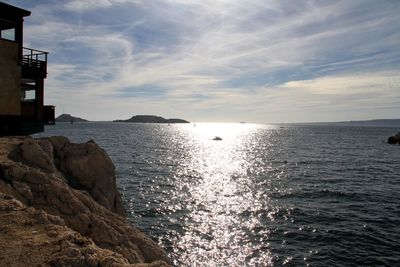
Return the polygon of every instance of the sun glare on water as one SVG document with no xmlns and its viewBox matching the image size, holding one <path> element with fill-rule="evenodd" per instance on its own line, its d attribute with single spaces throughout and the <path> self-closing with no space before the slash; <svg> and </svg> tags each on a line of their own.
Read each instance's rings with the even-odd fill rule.
<svg viewBox="0 0 400 267">
<path fill-rule="evenodd" d="M 261 240 L 269 234 L 261 226 L 260 219 L 253 215 L 253 211 L 261 210 L 267 203 L 267 198 L 263 196 L 255 196 L 254 182 L 250 180 L 248 173 L 252 168 L 252 164 L 247 157 L 248 146 L 256 145 L 252 139 L 255 131 L 267 126 L 249 124 L 203 123 L 186 129 L 188 135 L 191 142 L 188 154 L 189 161 L 180 169 L 177 179 L 180 189 L 175 197 L 181 198 L 180 203 L 186 203 L 184 209 L 188 212 L 181 219 L 183 223 L 184 233 L 174 241 L 175 252 L 181 260 L 180 264 L 201 263 L 205 266 L 236 266 L 241 263 L 247 263 L 267 265 L 271 263 L 271 254 L 264 243 L 259 241 L 257 247 L 251 242 L 256 238 Z M 220 136 L 220 141 L 214 138 Z"/>
</svg>

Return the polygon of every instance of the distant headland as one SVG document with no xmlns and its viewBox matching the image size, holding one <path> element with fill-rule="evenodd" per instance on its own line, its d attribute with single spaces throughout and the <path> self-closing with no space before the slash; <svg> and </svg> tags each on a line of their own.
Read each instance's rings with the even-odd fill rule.
<svg viewBox="0 0 400 267">
<path fill-rule="evenodd" d="M 166 119 L 162 117 L 158 116 L 150 115 L 137 115 L 130 118 L 131 119 L 123 120 L 114 120 L 114 122 L 123 122 L 142 123 L 189 123 L 191 122 L 181 119 L 174 118 L 170 119 Z"/>
<path fill-rule="evenodd" d="M 62 114 L 56 118 L 56 122 L 87 122 L 87 120 L 77 117 L 75 117 L 69 114 Z"/>
<path fill-rule="evenodd" d="M 343 125 L 343 126 L 347 125 L 352 126 L 379 126 L 384 127 L 389 126 L 396 127 L 400 126 L 400 119 L 373 119 L 375 120 L 356 121 L 350 121 L 338 122 L 337 124 Z"/>
<path fill-rule="evenodd" d="M 381 127 L 400 127 L 400 119 L 374 119 L 370 120 L 366 120 L 354 121 L 356 120 L 348 121 L 328 122 L 313 122 L 293 123 L 288 123 L 291 124 L 297 125 L 296 124 L 302 125 L 300 124 L 309 125 L 323 125 L 344 126 L 354 126 Z"/>
</svg>

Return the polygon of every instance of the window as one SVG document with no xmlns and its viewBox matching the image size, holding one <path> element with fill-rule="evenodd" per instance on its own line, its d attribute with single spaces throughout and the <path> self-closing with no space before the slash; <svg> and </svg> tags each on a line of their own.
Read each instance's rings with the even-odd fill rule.
<svg viewBox="0 0 400 267">
<path fill-rule="evenodd" d="M 1 33 L 0 37 L 3 39 L 9 40 L 11 41 L 15 41 L 15 28 L 11 28 L 9 29 L 1 30 L 0 35 Z"/>
<path fill-rule="evenodd" d="M 21 100 L 24 101 L 31 101 L 36 100 L 36 91 L 34 90 L 25 90 L 27 91 L 22 91 L 22 95 Z"/>
</svg>

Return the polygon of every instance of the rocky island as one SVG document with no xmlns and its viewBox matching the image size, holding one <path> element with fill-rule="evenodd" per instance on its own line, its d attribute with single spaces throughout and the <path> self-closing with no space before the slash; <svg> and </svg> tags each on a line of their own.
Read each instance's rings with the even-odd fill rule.
<svg viewBox="0 0 400 267">
<path fill-rule="evenodd" d="M 75 117 L 69 114 L 62 114 L 56 118 L 55 121 L 58 122 L 87 122 L 87 120 L 77 117 Z"/>
<path fill-rule="evenodd" d="M 171 119 L 166 119 L 162 117 L 158 116 L 150 115 L 137 115 L 130 118 L 131 119 L 123 120 L 114 120 L 114 122 L 123 122 L 142 123 L 189 123 L 191 122 L 181 119 L 175 119 L 177 118 Z"/>
<path fill-rule="evenodd" d="M 387 142 L 390 144 L 399 144 L 400 146 L 400 132 L 396 134 L 397 135 L 391 136 L 389 137 Z"/>
<path fill-rule="evenodd" d="M 74 144 L 64 137 L 55 137 L 36 139 L 29 137 L 5 137 L 0 140 L 0 266 L 134 266 L 138 267 L 151 266 L 169 266 L 170 262 L 163 249 L 127 221 L 120 194 L 117 189 L 114 165 L 106 153 L 93 140 L 83 144 Z"/>
</svg>

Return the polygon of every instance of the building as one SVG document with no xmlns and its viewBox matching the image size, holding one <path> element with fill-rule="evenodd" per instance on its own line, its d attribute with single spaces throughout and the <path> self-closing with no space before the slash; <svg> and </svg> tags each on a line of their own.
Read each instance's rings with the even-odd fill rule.
<svg viewBox="0 0 400 267">
<path fill-rule="evenodd" d="M 49 123 L 54 124 L 54 106 L 44 106 L 44 80 L 47 76 L 47 59 L 48 53 L 43 51 L 23 47 L 23 25 L 24 17 L 29 16 L 32 12 L 0 2 L 0 136 L 9 135 L 25 135 L 44 131 L 44 123 Z"/>
</svg>

